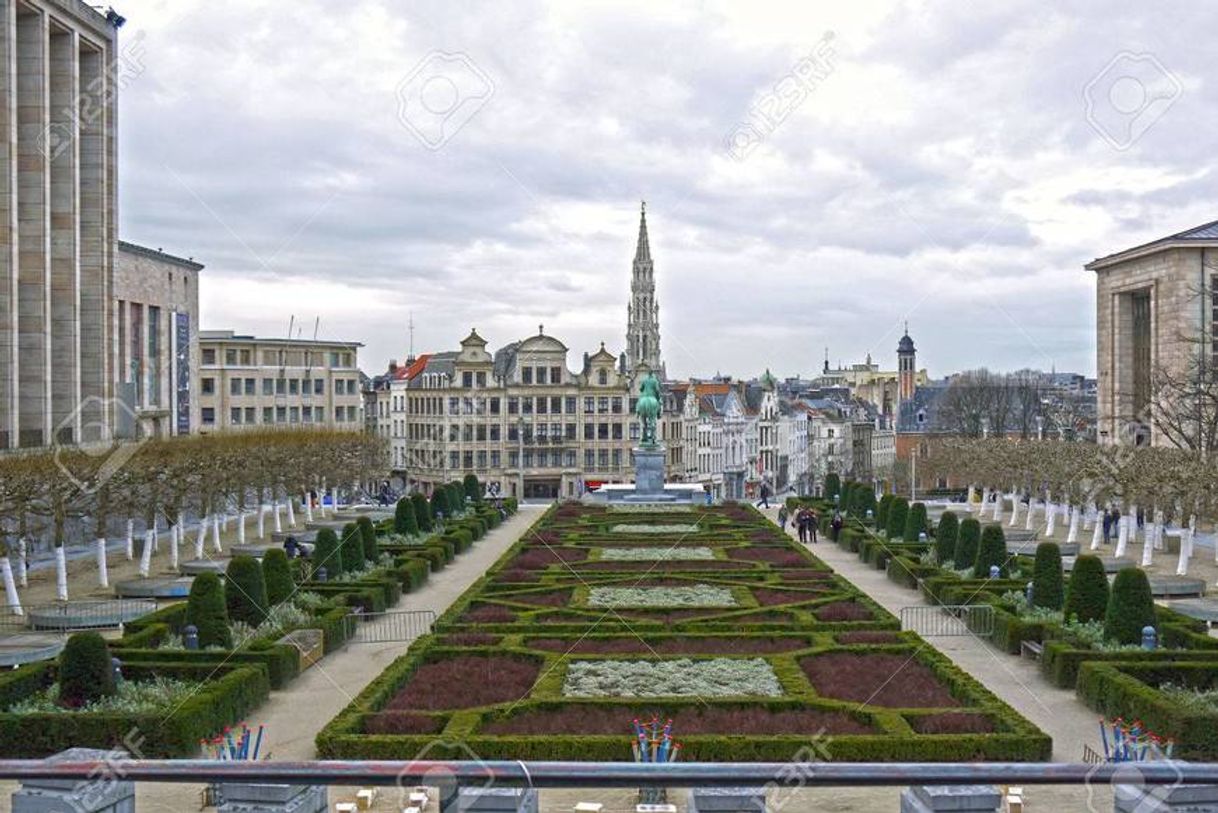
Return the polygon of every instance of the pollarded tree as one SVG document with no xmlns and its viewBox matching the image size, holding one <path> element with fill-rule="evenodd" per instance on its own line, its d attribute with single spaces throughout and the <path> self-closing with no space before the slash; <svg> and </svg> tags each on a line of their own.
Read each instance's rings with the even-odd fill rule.
<svg viewBox="0 0 1218 813">
<path fill-rule="evenodd" d="M 239 555 L 231 559 L 226 570 L 224 591 L 229 618 L 234 622 L 238 621 L 257 628 L 265 619 L 269 608 L 266 585 L 261 566 L 253 556 Z"/>
<path fill-rule="evenodd" d="M 935 548 L 937 561 L 941 564 L 951 560 L 955 552 L 959 529 L 959 521 L 955 513 L 951 511 L 945 511 L 942 515 L 935 532 Z"/>
<path fill-rule="evenodd" d="M 908 517 L 909 507 L 906 498 L 896 496 L 889 505 L 886 529 L 888 539 L 895 540 L 903 536 Z"/>
<path fill-rule="evenodd" d="M 1128 568 L 1118 572 L 1113 583 L 1105 618 L 1104 633 L 1107 640 L 1121 644 L 1137 644 L 1141 642 L 1143 627 L 1155 627 L 1156 615 L 1151 588 L 1146 573 L 1139 568 Z"/>
<path fill-rule="evenodd" d="M 1008 555 L 1006 550 L 1005 537 L 1001 526 L 997 524 L 988 524 L 982 532 L 973 574 L 975 578 L 989 578 L 993 567 L 998 567 L 998 578 L 1008 578 L 1008 572 L 1007 565 Z"/>
<path fill-rule="evenodd" d="M 188 597 L 184 624 L 194 626 L 197 630 L 198 640 L 200 648 L 216 647 L 232 649 L 232 641 L 223 585 L 218 575 L 214 573 L 202 573 L 194 577 Z"/>
<path fill-rule="evenodd" d="M 1067 620 L 1074 619 L 1080 622 L 1104 620 L 1107 611 L 1110 589 L 1102 559 L 1093 555 L 1079 555 L 1076 560 L 1069 579 L 1063 611 L 1063 615 Z"/>
<path fill-rule="evenodd" d="M 921 534 L 927 531 L 927 514 L 925 505 L 921 502 L 915 502 L 908 511 L 903 536 L 904 541 L 911 542 L 918 541 Z"/>
<path fill-rule="evenodd" d="M 394 525 L 395 533 L 408 536 L 412 536 L 418 533 L 419 527 L 415 515 L 414 502 L 408 497 L 403 497 L 398 500 L 395 508 Z"/>
<path fill-rule="evenodd" d="M 981 526 L 979 520 L 969 517 L 960 522 L 955 550 L 952 558 L 956 570 L 965 570 L 974 566 L 977 558 L 981 533 Z"/>
<path fill-rule="evenodd" d="M 415 516 L 419 529 L 424 532 L 431 531 L 434 527 L 432 511 L 427 497 L 420 493 L 414 492 L 410 497 L 414 510 Z"/>
<path fill-rule="evenodd" d="M 1032 601 L 1033 606 L 1054 610 L 1062 610 L 1064 600 L 1063 569 L 1060 548 L 1056 543 L 1044 542 L 1037 547 L 1034 567 Z"/>
</svg>

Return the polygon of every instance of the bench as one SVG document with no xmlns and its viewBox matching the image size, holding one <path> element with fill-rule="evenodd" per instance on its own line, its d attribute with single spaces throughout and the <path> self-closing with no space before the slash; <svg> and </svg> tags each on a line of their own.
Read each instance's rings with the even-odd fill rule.
<svg viewBox="0 0 1218 813">
<path fill-rule="evenodd" d="M 1030 640 L 1025 639 L 1021 643 L 1021 657 L 1030 657 L 1035 660 L 1039 661 L 1043 653 L 1043 644 Z"/>
</svg>

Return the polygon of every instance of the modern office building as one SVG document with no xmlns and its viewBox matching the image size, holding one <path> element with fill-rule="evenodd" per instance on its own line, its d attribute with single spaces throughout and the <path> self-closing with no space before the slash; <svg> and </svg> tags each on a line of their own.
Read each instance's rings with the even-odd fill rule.
<svg viewBox="0 0 1218 813">
<path fill-rule="evenodd" d="M 257 338 L 227 330 L 201 330 L 199 338 L 200 357 L 199 380 L 200 431 L 204 433 L 249 428 L 319 426 L 357 431 L 365 428 L 357 354 L 361 343 L 314 340 Z"/>
<path fill-rule="evenodd" d="M 132 67 L 118 57 L 117 30 L 124 20 L 113 11 L 103 14 L 81 0 L 0 0 L 0 131 L 6 136 L 0 140 L 0 449 L 100 440 L 109 436 L 113 420 L 110 317 L 116 216 L 115 116 L 118 91 Z"/>
</svg>

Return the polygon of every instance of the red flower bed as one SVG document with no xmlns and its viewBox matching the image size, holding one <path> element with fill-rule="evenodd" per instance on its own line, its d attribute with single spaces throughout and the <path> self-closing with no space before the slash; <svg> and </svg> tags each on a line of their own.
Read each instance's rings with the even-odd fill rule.
<svg viewBox="0 0 1218 813">
<path fill-rule="evenodd" d="M 910 725 L 918 734 L 976 734 L 993 733 L 995 729 L 992 720 L 983 714 L 947 712 L 908 718 Z"/>
<path fill-rule="evenodd" d="M 836 636 L 836 641 L 840 644 L 890 644 L 901 643 L 901 640 L 896 633 L 883 631 L 854 631 L 840 634 Z"/>
<path fill-rule="evenodd" d="M 790 615 L 785 612 L 777 611 L 760 611 L 756 612 L 732 617 L 726 620 L 733 623 L 790 623 L 794 620 Z"/>
<path fill-rule="evenodd" d="M 554 546 L 560 544 L 560 536 L 558 532 L 553 530 L 545 530 L 535 532 L 526 538 L 526 544 L 535 545 L 545 545 Z"/>
<path fill-rule="evenodd" d="M 572 590 L 558 590 L 548 592 L 526 593 L 499 596 L 504 599 L 537 606 L 554 607 L 564 607 L 570 604 Z"/>
<path fill-rule="evenodd" d="M 829 622 L 852 621 L 870 620 L 874 618 L 873 613 L 865 606 L 852 601 L 831 602 L 816 609 L 814 614 L 818 620 Z"/>
<path fill-rule="evenodd" d="M 376 713 L 366 718 L 364 725 L 364 733 L 371 734 L 409 735 L 414 734 L 432 734 L 437 733 L 443 728 L 445 721 L 441 718 L 409 712 L 394 711 Z"/>
<path fill-rule="evenodd" d="M 961 705 L 928 667 L 909 655 L 882 653 L 857 654 L 840 652 L 806 657 L 800 660 L 800 665 L 817 692 L 824 697 L 876 706 L 904 708 L 938 708 L 957 707 Z"/>
<path fill-rule="evenodd" d="M 762 708 L 735 708 L 699 707 L 659 713 L 661 719 L 672 717 L 675 732 L 680 736 L 705 734 L 757 735 L 774 734 L 809 734 L 822 730 L 828 734 L 874 734 L 876 729 L 842 712 L 831 712 L 807 709 L 772 711 Z M 562 735 L 566 734 L 621 735 L 626 743 L 631 731 L 631 721 L 636 718 L 649 719 L 656 713 L 663 711 L 623 706 L 607 707 L 596 705 L 573 704 L 562 708 L 526 711 L 504 720 L 493 721 L 484 726 L 479 733 L 505 735 Z M 696 750 L 691 746 L 692 757 L 696 758 Z"/>
<path fill-rule="evenodd" d="M 516 569 L 509 569 L 501 572 L 495 579 L 496 583 L 525 583 L 538 581 L 540 574 L 535 571 Z"/>
<path fill-rule="evenodd" d="M 537 570 L 561 563 L 579 562 L 585 560 L 589 554 L 586 550 L 573 548 L 540 548 L 526 551 L 518 555 L 510 564 L 510 569 Z"/>
<path fill-rule="evenodd" d="M 600 571 L 629 572 L 674 572 L 720 570 L 738 570 L 747 568 L 747 563 L 719 560 L 685 560 L 664 562 L 606 561 L 591 562 L 580 565 L 575 569 L 579 572 Z"/>
<path fill-rule="evenodd" d="M 592 638 L 574 639 L 541 638 L 527 640 L 526 646 L 543 651 L 578 654 L 648 654 L 673 655 L 696 654 L 768 654 L 794 651 L 809 647 L 808 641 L 800 638 L 736 638 L 732 637 L 674 638 L 645 642 L 635 637 L 596 639 Z"/>
<path fill-rule="evenodd" d="M 518 616 L 509 608 L 498 605 L 486 604 L 473 605 L 458 620 L 464 623 L 507 623 L 514 622 Z"/>
<path fill-rule="evenodd" d="M 450 646 L 490 646 L 498 644 L 501 640 L 501 636 L 492 634 L 474 633 L 456 633 L 441 637 L 438 641 L 439 644 Z"/>
<path fill-rule="evenodd" d="M 809 563 L 805 557 L 793 551 L 779 547 L 752 547 L 732 550 L 729 555 L 732 559 L 743 561 L 763 562 L 781 567 L 806 568 Z"/>
<path fill-rule="evenodd" d="M 527 695 L 537 678 L 540 667 L 537 661 L 505 656 L 460 655 L 421 665 L 385 707 L 385 711 L 394 711 L 458 709 L 519 700 Z"/>
<path fill-rule="evenodd" d="M 828 581 L 832 579 L 832 572 L 823 570 L 801 569 L 784 569 L 778 573 L 783 581 Z"/>
<path fill-rule="evenodd" d="M 751 592 L 761 606 L 770 606 L 786 604 L 809 600 L 824 592 L 823 590 L 784 590 L 761 588 L 753 588 Z"/>
</svg>

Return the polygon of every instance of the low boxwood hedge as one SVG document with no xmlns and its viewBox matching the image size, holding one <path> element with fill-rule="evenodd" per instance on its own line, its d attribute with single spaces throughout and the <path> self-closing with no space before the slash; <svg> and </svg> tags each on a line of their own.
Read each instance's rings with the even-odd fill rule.
<svg viewBox="0 0 1218 813">
<path fill-rule="evenodd" d="M 146 664 L 193 664 L 217 666 L 222 664 L 255 665 L 265 668 L 271 689 L 279 690 L 286 686 L 300 674 L 300 652 L 294 645 L 265 640 L 255 640 L 238 650 L 199 650 L 195 651 L 177 650 L 149 649 L 127 646 L 124 638 L 111 643 L 110 649 L 114 657 L 119 658 L 126 666 L 127 662 Z"/>
</svg>

